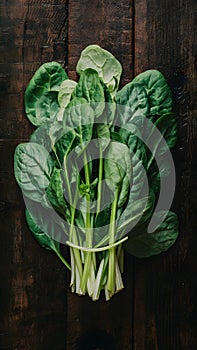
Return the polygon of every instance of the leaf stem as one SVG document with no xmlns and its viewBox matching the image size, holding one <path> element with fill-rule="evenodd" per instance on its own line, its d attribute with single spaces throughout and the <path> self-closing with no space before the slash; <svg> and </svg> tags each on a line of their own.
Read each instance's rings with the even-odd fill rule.
<svg viewBox="0 0 197 350">
<path fill-rule="evenodd" d="M 69 264 L 64 258 L 61 254 L 56 248 L 54 251 L 56 254 L 60 259 L 65 266 L 71 271 L 71 266 Z"/>
<path fill-rule="evenodd" d="M 96 217 L 97 217 L 100 211 L 101 205 L 102 186 L 103 169 L 103 153 L 100 141 L 99 143 L 99 172 L 98 181 L 97 198 L 97 204 Z"/>
</svg>

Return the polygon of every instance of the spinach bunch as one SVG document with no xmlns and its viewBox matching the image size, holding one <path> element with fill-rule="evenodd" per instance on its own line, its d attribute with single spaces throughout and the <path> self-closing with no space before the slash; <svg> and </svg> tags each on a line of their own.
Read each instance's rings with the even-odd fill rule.
<svg viewBox="0 0 197 350">
<path fill-rule="evenodd" d="M 149 70 L 140 74 L 118 91 L 122 69 L 121 65 L 112 54 L 96 45 L 89 45 L 82 53 L 76 68 L 79 78 L 78 82 L 69 79 L 61 65 L 56 62 L 45 63 L 37 70 L 28 85 L 25 94 L 25 109 L 27 117 L 36 128 L 30 138 L 30 142 L 19 144 L 15 150 L 14 161 L 15 178 L 23 193 L 26 209 L 26 219 L 30 230 L 40 245 L 47 249 L 52 250 L 71 271 L 71 290 L 81 295 L 88 293 L 93 300 L 99 299 L 101 290 L 105 291 L 106 300 L 110 299 L 112 295 L 123 288 L 122 276 L 124 248 L 136 257 L 147 257 L 166 251 L 175 241 L 178 235 L 178 222 L 176 214 L 169 210 L 173 195 L 175 176 L 170 148 L 174 147 L 177 135 L 176 119 L 172 111 L 172 99 L 171 92 L 163 75 L 158 70 Z M 70 253 L 70 265 L 65 259 L 61 251 L 62 244 L 68 244 Z"/>
</svg>

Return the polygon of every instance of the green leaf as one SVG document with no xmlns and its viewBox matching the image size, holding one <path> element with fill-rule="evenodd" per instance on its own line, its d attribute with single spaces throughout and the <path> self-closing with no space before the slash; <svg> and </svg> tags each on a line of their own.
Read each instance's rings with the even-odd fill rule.
<svg viewBox="0 0 197 350">
<path fill-rule="evenodd" d="M 130 193 L 129 198 L 127 205 L 125 209 L 121 214 L 119 218 L 118 224 L 118 228 L 117 233 L 122 235 L 125 232 L 129 232 L 134 227 L 146 221 L 151 215 L 154 207 L 155 201 L 155 197 L 154 193 L 151 189 L 149 193 L 146 197 L 136 199 L 133 195 L 134 194 Z"/>
<path fill-rule="evenodd" d="M 100 116 L 99 122 L 107 124 L 110 126 L 111 126 L 114 120 L 116 109 L 116 104 L 111 93 L 110 92 L 109 88 L 104 84 L 102 80 L 101 79 L 101 83 L 103 87 L 105 100 L 105 107 L 101 117 Z"/>
<path fill-rule="evenodd" d="M 57 115 L 59 111 L 59 105 L 57 99 L 57 92 L 55 91 L 50 91 L 48 92 L 44 92 L 40 98 L 35 102 L 35 115 L 36 113 L 35 125 L 41 125 L 47 121 L 48 120 L 54 120 Z M 33 120 L 32 118 L 31 122 Z"/>
<path fill-rule="evenodd" d="M 34 143 L 23 143 L 18 145 L 15 151 L 14 160 L 14 169 L 16 180 L 22 191 L 25 196 L 37 202 L 42 202 L 45 191 L 49 184 L 52 171 L 53 167 L 53 162 L 51 157 L 46 149 L 41 145 Z"/>
<path fill-rule="evenodd" d="M 79 148 L 75 147 L 75 151 L 80 154 L 90 141 L 92 137 L 94 118 L 94 112 L 89 103 L 83 98 L 73 98 L 66 109 L 65 110 L 63 120 L 63 126 L 65 130 L 69 127 L 69 128 L 73 128 L 75 132 L 78 139 L 76 139 L 76 145 Z"/>
<path fill-rule="evenodd" d="M 67 131 L 59 138 L 58 138 L 56 143 L 55 144 L 54 149 L 57 156 L 61 165 L 63 164 L 64 159 L 72 149 L 73 143 L 75 139 L 76 135 L 76 134 L 73 129 L 71 129 L 67 128 Z"/>
<path fill-rule="evenodd" d="M 149 110 L 148 97 L 145 88 L 140 84 L 132 82 L 131 82 L 126 85 L 119 91 L 117 92 L 116 97 L 116 101 L 118 105 L 119 103 L 118 111 L 120 114 L 119 118 L 123 118 L 120 121 L 122 126 L 123 125 L 128 125 L 129 122 L 132 122 L 131 125 L 137 122 L 138 124 L 140 121 L 140 126 L 143 126 L 143 121 L 145 117 L 149 115 Z M 124 108 L 120 106 L 126 106 Z"/>
<path fill-rule="evenodd" d="M 178 235 L 178 220 L 176 214 L 170 211 L 169 211 L 165 219 L 159 227 L 152 233 L 147 233 L 147 228 L 148 224 L 138 227 L 137 233 L 134 228 L 133 233 L 132 230 L 129 236 L 129 239 L 125 245 L 126 250 L 133 255 L 140 258 L 147 257 L 158 254 L 165 251 L 171 247 L 177 239 Z M 163 218 L 163 211 L 157 213 L 158 219 L 161 215 Z"/>
<path fill-rule="evenodd" d="M 98 142 L 101 146 L 102 150 L 104 151 L 108 145 L 110 141 L 110 134 L 109 125 L 107 124 L 97 124 L 95 125 L 96 133 L 96 137 Z"/>
<path fill-rule="evenodd" d="M 132 186 L 130 189 L 130 196 L 132 196 L 132 200 L 136 200 L 140 198 L 142 189 L 143 189 L 144 185 L 146 185 L 147 177 L 146 171 L 147 169 L 147 149 L 140 137 L 137 136 L 140 135 L 139 129 L 138 131 L 133 125 L 133 131 L 132 133 L 129 129 L 127 131 L 126 126 L 121 128 L 120 127 L 119 134 L 123 142 L 127 145 L 131 153 L 131 157 L 133 173 L 131 174 L 133 175 Z"/>
<path fill-rule="evenodd" d="M 105 97 L 103 87 L 100 81 L 98 74 L 95 70 L 89 68 L 89 69 L 84 70 L 81 74 L 79 81 L 73 93 L 73 96 L 86 99 L 86 101 L 90 103 L 90 105 L 94 111 L 95 117 L 100 117 L 105 107 Z"/>
<path fill-rule="evenodd" d="M 150 125 L 149 132 L 149 136 L 147 140 L 148 143 L 151 147 L 153 155 L 158 157 L 163 155 L 168 149 L 174 147 L 176 143 L 177 137 L 177 124 L 175 116 L 172 112 L 171 114 L 166 114 L 161 116 L 155 123 Z M 158 129 L 159 131 L 161 133 L 158 133 Z M 161 142 L 164 140 L 166 142 Z"/>
<path fill-rule="evenodd" d="M 71 99 L 72 94 L 73 92 L 76 87 L 77 83 L 75 81 L 68 79 L 61 83 L 58 95 L 58 101 L 61 108 L 66 108 L 69 103 Z"/>
<path fill-rule="evenodd" d="M 62 171 L 63 170 L 54 168 L 50 181 L 49 185 L 46 191 L 46 193 L 47 197 L 54 209 L 64 216 L 64 217 L 67 215 L 68 211 L 68 207 L 65 200 L 63 191 L 62 176 Z"/>
<path fill-rule="evenodd" d="M 91 68 L 97 71 L 99 76 L 103 81 L 109 89 L 110 93 L 114 96 L 118 88 L 119 83 L 122 70 L 121 64 L 117 60 L 111 53 L 103 49 L 97 45 L 90 45 L 85 48 L 82 52 L 76 68 L 79 75 L 87 68 Z"/>
<path fill-rule="evenodd" d="M 59 89 L 62 82 L 67 79 L 67 75 L 60 64 L 56 62 L 49 62 L 44 64 L 37 70 L 32 78 L 29 83 L 25 92 L 25 109 L 27 116 L 33 125 L 37 126 L 41 125 L 48 117 L 42 115 L 44 114 L 40 112 L 40 106 L 47 105 L 47 109 L 49 110 L 49 106 L 54 105 L 58 103 L 57 96 L 57 92 Z M 53 119 L 54 115 L 54 110 L 50 118 Z M 47 94 L 52 91 L 56 93 L 52 94 Z M 44 108 L 41 109 L 43 112 Z"/>
<path fill-rule="evenodd" d="M 54 124 L 50 122 L 52 121 L 47 121 L 36 129 L 35 130 L 30 137 L 30 142 L 32 143 L 36 143 L 45 147 L 48 152 L 50 152 L 52 148 L 52 144 L 51 139 L 49 135 L 49 131 L 52 125 L 53 126 Z"/>
<path fill-rule="evenodd" d="M 172 100 L 171 91 L 162 73 L 157 70 L 148 70 L 144 72 L 135 77 L 132 82 L 134 83 L 138 83 L 142 84 L 145 89 L 148 96 L 148 102 L 150 110 L 150 114 L 153 115 L 161 115 L 166 114 L 171 112 L 172 108 Z"/>
<path fill-rule="evenodd" d="M 104 162 L 104 168 L 105 178 L 108 185 L 114 194 L 116 190 L 120 190 L 118 202 L 118 207 L 121 207 L 126 201 L 128 197 L 130 186 L 130 180 L 132 176 L 132 171 L 130 154 L 129 150 L 127 146 L 118 142 L 111 141 L 108 147 Z"/>
<path fill-rule="evenodd" d="M 25 213 L 26 215 L 26 219 L 28 226 L 31 231 L 33 235 L 37 241 L 43 248 L 51 250 L 56 252 L 56 251 L 58 248 L 59 244 L 57 241 L 53 240 L 51 236 L 47 233 L 43 232 L 43 229 L 39 227 L 39 226 L 36 222 L 36 220 L 28 210 L 27 208 Z M 39 215 L 38 212 L 37 215 Z"/>
</svg>

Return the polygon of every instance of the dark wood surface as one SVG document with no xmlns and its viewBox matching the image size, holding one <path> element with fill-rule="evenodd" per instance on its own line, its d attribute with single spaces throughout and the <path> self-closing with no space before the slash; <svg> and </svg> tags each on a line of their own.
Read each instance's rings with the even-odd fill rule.
<svg viewBox="0 0 197 350">
<path fill-rule="evenodd" d="M 80 349 L 169 350 L 197 350 L 197 252 L 196 187 L 197 94 L 196 55 L 197 33 L 197 0 L 176 1 L 170 0 L 103 1 L 27 0 L 2 0 L 0 6 L 0 178 L 1 186 L 0 209 L 0 228 L 1 232 L 0 259 L 1 302 L 0 309 L 0 350 L 76 350 Z M 41 63 L 52 60 L 58 61 L 68 70 L 70 78 L 76 79 L 75 67 L 82 49 L 91 43 L 96 43 L 109 50 L 119 59 L 123 66 L 122 85 L 131 80 L 133 76 L 146 69 L 153 68 L 159 69 L 166 77 L 173 91 L 178 123 L 179 141 L 173 153 L 177 172 L 177 183 L 175 199 L 173 204 L 174 210 L 178 213 L 180 222 L 180 236 L 175 245 L 167 252 L 156 257 L 141 260 L 126 256 L 125 263 L 126 267 L 124 276 L 125 290 L 107 303 L 103 300 L 94 303 L 85 297 L 80 298 L 69 291 L 69 276 L 54 255 L 40 248 L 30 235 L 25 222 L 22 196 L 13 178 L 13 154 L 15 146 L 21 142 L 27 140 L 33 129 L 24 115 L 23 98 L 25 88 L 32 75 Z"/>
</svg>

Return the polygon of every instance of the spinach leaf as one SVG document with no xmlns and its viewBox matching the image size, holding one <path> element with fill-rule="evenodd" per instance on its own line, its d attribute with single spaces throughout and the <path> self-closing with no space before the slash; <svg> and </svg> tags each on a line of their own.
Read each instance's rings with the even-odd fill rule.
<svg viewBox="0 0 197 350">
<path fill-rule="evenodd" d="M 77 64 L 76 70 L 79 75 L 88 68 L 91 68 L 97 71 L 99 76 L 103 81 L 109 89 L 110 93 L 114 96 L 118 88 L 119 83 L 121 74 L 122 73 L 122 69 L 121 65 L 112 54 L 97 45 L 90 45 L 85 48 L 82 52 L 79 60 Z"/>
<path fill-rule="evenodd" d="M 145 89 L 148 96 L 148 102 L 150 110 L 150 115 L 161 115 L 166 114 L 171 112 L 172 108 L 172 98 L 171 91 L 162 73 L 157 70 L 148 70 L 140 74 L 133 79 L 133 83 L 138 83 L 142 84 Z"/>
<path fill-rule="evenodd" d="M 58 95 L 58 101 L 61 108 L 66 108 L 69 103 L 71 99 L 72 94 L 74 90 L 76 87 L 77 83 L 75 81 L 68 79 L 61 83 Z"/>
<path fill-rule="evenodd" d="M 105 106 L 105 99 L 103 87 L 100 81 L 97 71 L 93 70 L 95 69 L 88 69 L 84 70 L 81 74 L 79 81 L 73 93 L 73 96 L 86 99 L 86 101 L 90 103 L 90 105 L 94 111 L 95 117 L 99 117 L 101 116 Z"/>
<path fill-rule="evenodd" d="M 47 120 L 46 119 L 50 117 L 52 120 L 54 117 L 55 105 L 56 107 L 58 102 L 57 97 L 57 90 L 58 92 L 62 82 L 67 78 L 67 74 L 59 63 L 55 62 L 49 62 L 44 64 L 37 70 L 32 78 L 29 83 L 25 92 L 25 108 L 26 114 L 31 123 L 38 127 L 40 125 Z M 49 111 L 49 109 L 53 110 L 52 115 L 44 116 L 44 110 Z M 49 92 L 56 92 L 55 94 L 50 94 Z"/>
<path fill-rule="evenodd" d="M 53 239 L 52 238 L 48 233 L 43 232 L 43 229 L 39 227 L 39 225 L 33 220 L 36 220 L 29 211 L 27 208 L 25 212 L 26 216 L 26 220 L 29 228 L 33 234 L 33 235 L 40 245 L 46 249 L 53 250 L 51 251 L 55 251 L 58 249 L 59 245 L 59 243 Z M 39 215 L 38 212 L 37 214 Z"/>
<path fill-rule="evenodd" d="M 151 189 L 149 193 L 146 197 L 142 197 L 138 199 L 133 198 L 132 193 L 130 193 L 128 202 L 126 208 L 121 214 L 118 223 L 118 228 L 117 233 L 123 235 L 125 230 L 128 232 L 134 227 L 137 226 L 142 223 L 146 221 L 151 215 L 154 207 L 155 201 L 155 197 L 154 193 Z"/>
<path fill-rule="evenodd" d="M 125 245 L 125 249 L 130 253 L 135 256 L 140 258 L 147 257 L 158 254 L 165 251 L 171 247 L 177 239 L 178 233 L 178 220 L 176 214 L 170 211 L 169 211 L 165 219 L 159 227 L 152 233 L 147 233 L 147 229 L 148 223 L 139 227 L 135 228 L 129 235 L 129 239 Z M 162 212 L 158 212 L 157 215 L 158 217 L 163 214 Z"/>
<path fill-rule="evenodd" d="M 104 123 L 109 125 L 110 126 L 111 126 L 114 120 L 116 109 L 116 104 L 111 93 L 110 92 L 109 88 L 105 85 L 103 81 L 101 79 L 101 83 L 104 91 L 105 105 L 105 107 L 103 111 L 102 116 L 100 116 L 99 121 L 100 123 Z"/>
<path fill-rule="evenodd" d="M 132 122 L 131 125 L 135 123 L 139 124 L 142 128 L 144 119 L 149 113 L 149 108 L 148 97 L 145 89 L 144 86 L 138 83 L 131 82 L 126 85 L 119 91 L 117 92 L 116 97 L 116 102 L 120 105 L 118 109 L 119 115 L 120 120 L 119 125 L 128 125 L 129 122 Z M 124 108 L 120 107 L 122 106 L 126 106 Z"/>
<path fill-rule="evenodd" d="M 65 110 L 63 120 L 63 126 L 66 131 L 67 126 L 68 127 L 73 128 L 76 133 L 77 138 L 78 138 L 76 146 L 77 146 L 78 144 L 78 150 L 77 147 L 75 149 L 75 151 L 80 154 L 90 141 L 92 137 L 93 130 L 94 116 L 94 112 L 89 103 L 83 98 L 79 98 L 75 97 L 71 101 L 68 106 Z"/>
<path fill-rule="evenodd" d="M 157 120 L 153 125 L 152 122 L 149 128 L 149 135 L 147 139 L 147 143 L 148 143 L 150 147 L 152 152 L 151 159 L 149 162 L 149 167 L 150 165 L 152 160 L 156 157 L 160 157 L 175 145 L 177 137 L 177 123 L 175 117 L 175 115 L 171 113 L 172 114 L 163 115 L 159 118 Z M 157 133 L 159 129 L 160 133 Z"/>
<path fill-rule="evenodd" d="M 34 143 L 22 143 L 17 146 L 15 151 L 14 160 L 14 170 L 16 179 L 23 193 L 27 197 L 37 202 L 42 202 L 45 190 L 48 186 L 50 181 L 50 177 L 52 173 L 53 166 L 53 162 L 47 150 L 41 145 Z"/>
<path fill-rule="evenodd" d="M 101 145 L 102 151 L 104 151 L 110 142 L 110 132 L 109 125 L 107 124 L 96 124 L 96 137 L 97 141 L 96 145 L 99 141 L 99 145 L 97 146 Z"/>
<path fill-rule="evenodd" d="M 52 143 L 51 139 L 49 135 L 49 131 L 52 125 L 53 128 L 54 126 L 54 125 L 51 121 L 47 121 L 36 129 L 35 130 L 30 137 L 30 142 L 32 143 L 36 143 L 43 146 L 49 152 L 51 151 L 52 147 Z"/>
<path fill-rule="evenodd" d="M 58 159 L 60 164 L 62 165 L 64 160 L 72 149 L 73 143 L 76 137 L 76 134 L 74 130 L 72 129 L 67 128 L 67 130 L 61 137 L 61 135 L 63 132 L 62 128 L 61 131 L 60 137 L 57 138 L 57 141 L 54 146 L 53 150 L 55 153 Z"/>
<path fill-rule="evenodd" d="M 65 233 L 59 225 L 55 221 L 51 219 L 49 214 L 46 221 L 46 212 L 41 218 L 43 208 L 40 209 L 36 203 L 36 206 L 29 203 L 25 213 L 26 215 L 26 219 L 28 226 L 34 237 L 41 246 L 46 249 L 53 251 L 60 259 L 65 266 L 71 271 L 71 267 L 61 254 L 59 241 L 64 241 L 63 236 L 65 236 Z M 31 210 L 28 209 L 30 205 Z M 44 222 L 42 221 L 44 217 Z"/>
<path fill-rule="evenodd" d="M 36 126 L 41 125 L 48 120 L 54 120 L 57 115 L 59 111 L 59 105 L 57 99 L 57 92 L 55 91 L 49 91 L 45 92 L 44 92 L 40 98 L 35 103 L 35 107 L 34 105 L 36 118 L 35 120 Z"/>
<path fill-rule="evenodd" d="M 68 205 L 67 205 L 64 197 L 62 179 L 62 174 L 61 176 L 62 171 L 63 170 L 54 168 L 53 173 L 52 173 L 49 185 L 47 188 L 46 193 L 47 198 L 50 202 L 54 209 L 64 216 L 64 217 L 67 215 L 68 211 Z"/>
<path fill-rule="evenodd" d="M 104 167 L 105 178 L 108 185 L 112 192 L 114 193 L 117 191 L 119 191 L 118 207 L 122 207 L 128 198 L 128 195 L 130 187 L 130 181 L 132 177 L 132 173 L 131 160 L 129 150 L 127 146 L 118 142 L 111 141 L 109 145 L 105 156 Z"/>
</svg>

